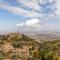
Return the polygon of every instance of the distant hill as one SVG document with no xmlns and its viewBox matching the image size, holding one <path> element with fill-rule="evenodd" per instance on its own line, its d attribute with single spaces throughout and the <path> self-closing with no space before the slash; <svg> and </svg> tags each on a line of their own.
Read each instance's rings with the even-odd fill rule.
<svg viewBox="0 0 60 60">
<path fill-rule="evenodd" d="M 55 39 L 59 40 L 60 38 L 60 33 L 37 33 L 35 34 L 30 34 L 29 36 L 33 37 L 34 38 L 38 41 L 42 41 L 51 40 L 57 40 Z"/>
</svg>

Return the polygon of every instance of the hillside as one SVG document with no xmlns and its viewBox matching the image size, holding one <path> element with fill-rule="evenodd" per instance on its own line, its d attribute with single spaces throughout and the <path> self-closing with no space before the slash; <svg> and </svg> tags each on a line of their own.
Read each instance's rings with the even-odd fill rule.
<svg viewBox="0 0 60 60">
<path fill-rule="evenodd" d="M 37 42 L 33 39 L 23 34 L 17 33 L 11 33 L 4 35 L 0 35 L 0 60 L 4 59 L 2 60 L 8 59 L 6 60 L 11 59 L 20 60 L 18 59 L 25 60 L 29 58 L 29 57 L 33 57 L 33 53 L 38 50 L 39 46 Z"/>
<path fill-rule="evenodd" d="M 35 39 L 35 38 L 28 35 L 28 36 L 23 34 L 17 33 L 8 33 L 10 34 L 0 35 L 0 60 L 60 60 L 60 40 L 56 38 L 54 39 L 56 40 L 51 39 L 53 40 L 46 40 L 46 39 L 45 37 L 43 41 L 41 39 L 42 36 L 44 36 L 46 35 L 40 34 L 39 37 L 40 35 L 39 40 L 41 40 L 40 42 L 36 40 L 38 40 L 38 39 Z M 49 38 L 47 34 L 46 36 L 48 37 Z M 36 35 L 35 37 L 37 37 Z"/>
</svg>

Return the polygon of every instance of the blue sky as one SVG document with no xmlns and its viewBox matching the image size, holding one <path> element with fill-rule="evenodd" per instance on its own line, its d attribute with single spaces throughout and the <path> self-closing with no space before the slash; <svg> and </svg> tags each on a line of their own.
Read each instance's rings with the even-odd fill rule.
<svg viewBox="0 0 60 60">
<path fill-rule="evenodd" d="M 60 1 L 59 0 L 55 1 L 57 0 L 0 0 L 0 32 L 3 31 L 1 32 L 6 31 L 10 31 L 8 32 L 13 31 L 19 30 L 22 31 L 37 31 L 35 32 L 39 31 L 37 32 L 44 31 L 60 31 L 60 9 L 59 4 L 60 6 Z"/>
</svg>

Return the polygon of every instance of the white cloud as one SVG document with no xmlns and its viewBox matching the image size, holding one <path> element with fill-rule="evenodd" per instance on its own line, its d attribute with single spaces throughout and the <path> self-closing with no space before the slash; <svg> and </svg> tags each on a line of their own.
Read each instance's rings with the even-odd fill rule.
<svg viewBox="0 0 60 60">
<path fill-rule="evenodd" d="M 39 1 L 37 0 L 17 0 L 17 1 L 20 5 L 21 3 L 23 7 L 33 8 L 32 9 L 32 11 L 37 11 L 41 10 L 41 7 L 38 5 Z"/>
<path fill-rule="evenodd" d="M 38 17 L 39 15 L 39 14 L 34 12 L 22 9 L 22 8 L 10 6 L 5 4 L 0 4 L 0 8 L 2 8 L 8 11 L 18 15 L 22 15 L 28 17 L 32 17 L 30 18 L 34 17 Z"/>
<path fill-rule="evenodd" d="M 17 1 L 22 7 L 26 9 L 27 8 L 31 8 L 33 10 L 31 11 L 39 14 L 39 18 L 40 17 L 42 16 L 42 17 L 46 16 L 51 17 L 55 17 L 55 10 L 56 6 L 55 8 L 56 3 L 55 5 L 56 0 L 17 0 Z M 55 2 L 54 3 L 54 1 L 55 1 Z M 48 13 L 49 13 L 49 14 L 48 15 Z"/>
<path fill-rule="evenodd" d="M 45 17 L 45 16 L 54 17 L 56 15 L 52 12 L 54 10 L 55 7 L 54 7 L 54 3 L 52 3 L 54 0 L 49 0 L 47 1 L 47 0 L 18 0 L 16 2 L 20 4 L 19 7 L 18 6 L 10 6 L 10 5 L 2 4 L 2 3 L 0 3 L 0 8 L 7 10 L 8 11 L 18 15 L 23 15 L 23 16 L 29 17 L 29 18 Z M 50 5 L 49 4 L 47 5 L 48 2 L 49 1 Z M 47 6 L 49 6 L 47 7 Z M 52 3 L 52 4 L 51 3 Z M 31 10 L 30 9 L 31 9 Z M 30 11 L 29 10 L 30 10 Z M 49 13 L 49 14 L 48 14 Z M 51 14 L 52 13 L 52 14 Z"/>
<path fill-rule="evenodd" d="M 30 18 L 33 18 L 33 17 L 43 17 L 46 16 L 46 15 L 50 17 L 54 17 L 55 16 L 55 17 L 60 17 L 60 0 L 16 0 L 16 2 L 20 4 L 20 7 L 16 6 L 15 8 L 14 6 L 10 6 L 9 4 L 6 4 L 7 2 L 6 3 L 2 3 L 0 2 L 0 8 L 4 9 L 10 12 L 11 12 L 18 15 L 23 15 L 23 16 L 30 17 Z M 31 8 L 31 11 L 28 10 L 26 10 L 26 8 Z M 50 14 L 46 14 L 50 12 Z M 47 3 L 49 4 L 47 5 Z M 54 10 L 56 8 L 56 10 Z M 21 6 L 23 6 L 21 7 Z M 22 8 L 22 7 L 24 7 Z M 55 2 L 54 2 L 55 1 Z M 50 5 L 49 5 L 50 4 Z M 45 5 L 46 5 L 46 6 Z M 24 8 L 24 9 L 23 9 Z M 49 9 L 48 8 L 49 8 Z M 50 10 L 51 10 L 51 11 Z M 55 15 L 56 14 L 56 15 Z"/>
<path fill-rule="evenodd" d="M 60 24 L 55 23 L 51 22 L 52 23 L 44 22 L 44 23 L 40 21 L 42 20 L 36 19 L 30 19 L 32 20 L 27 20 L 24 22 L 17 24 L 15 25 L 17 26 L 19 30 L 28 31 L 29 32 L 30 31 L 34 31 L 38 32 L 43 31 L 54 31 L 52 32 L 56 31 L 60 31 Z"/>
<path fill-rule="evenodd" d="M 39 21 L 40 22 L 38 19 L 30 19 L 32 20 L 27 20 L 25 23 L 25 25 L 29 27 L 36 28 L 40 27 Z"/>
<path fill-rule="evenodd" d="M 55 12 L 57 17 L 60 17 L 60 0 L 56 0 L 56 12 Z"/>
<path fill-rule="evenodd" d="M 30 19 L 32 20 L 28 20 L 22 23 L 16 24 L 17 27 L 22 27 L 34 29 L 39 28 L 41 27 L 40 22 L 38 19 Z"/>
</svg>

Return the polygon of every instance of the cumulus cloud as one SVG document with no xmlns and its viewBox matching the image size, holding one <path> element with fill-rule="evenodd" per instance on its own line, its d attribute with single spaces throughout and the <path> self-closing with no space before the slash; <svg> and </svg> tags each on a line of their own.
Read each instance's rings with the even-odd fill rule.
<svg viewBox="0 0 60 60">
<path fill-rule="evenodd" d="M 40 22 L 38 19 L 30 19 L 32 20 L 27 20 L 25 23 L 26 26 L 34 28 L 40 27 L 39 21 Z"/>
<path fill-rule="evenodd" d="M 60 30 L 59 26 L 60 28 L 60 24 L 54 23 L 54 25 L 52 21 L 51 23 L 44 22 L 44 23 L 40 21 L 42 20 L 36 19 L 31 19 L 29 20 L 25 20 L 27 21 L 16 24 L 16 27 L 18 27 L 18 29 L 22 31 L 22 30 L 25 31 L 33 31 L 34 33 L 34 31 L 38 32 L 43 31 L 59 31 Z"/>
<path fill-rule="evenodd" d="M 32 20 L 28 20 L 22 23 L 16 24 L 17 27 L 22 27 L 29 28 L 33 29 L 40 28 L 40 21 L 37 19 L 30 19 Z"/>
</svg>

